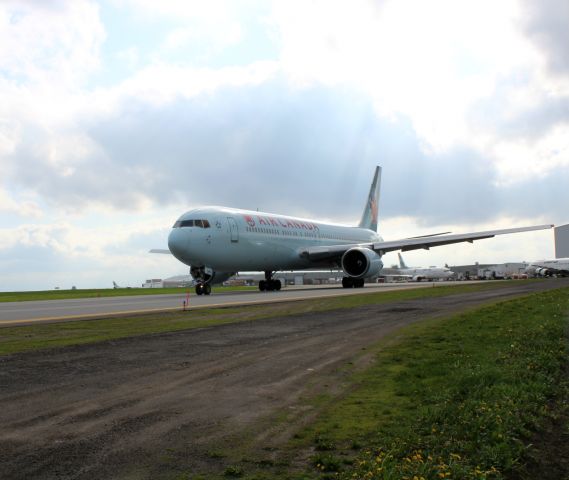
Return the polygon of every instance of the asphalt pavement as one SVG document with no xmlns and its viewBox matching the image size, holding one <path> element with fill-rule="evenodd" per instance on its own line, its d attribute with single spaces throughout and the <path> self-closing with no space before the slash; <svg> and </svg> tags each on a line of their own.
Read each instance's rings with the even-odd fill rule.
<svg viewBox="0 0 569 480">
<path fill-rule="evenodd" d="M 191 309 L 212 307 L 267 303 L 349 295 L 410 288 L 454 285 L 458 282 L 437 282 L 433 283 L 419 283 L 368 284 L 362 289 L 344 289 L 340 286 L 319 286 L 287 287 L 278 292 L 267 292 L 249 291 L 216 293 L 215 288 L 210 296 L 197 296 L 192 290 L 189 294 L 147 295 L 58 300 L 11 302 L 0 303 L 0 327 L 45 322 L 66 321 L 84 318 L 96 318 L 129 315 L 181 309 L 186 300 L 186 307 Z"/>
</svg>

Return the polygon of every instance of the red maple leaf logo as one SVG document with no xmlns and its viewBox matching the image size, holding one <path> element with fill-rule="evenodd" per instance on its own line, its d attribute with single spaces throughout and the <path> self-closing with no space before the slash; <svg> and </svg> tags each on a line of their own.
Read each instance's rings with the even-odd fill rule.
<svg viewBox="0 0 569 480">
<path fill-rule="evenodd" d="M 255 227 L 255 223 L 254 218 L 248 215 L 244 215 L 244 217 L 247 223 L 250 227 Z"/>
</svg>

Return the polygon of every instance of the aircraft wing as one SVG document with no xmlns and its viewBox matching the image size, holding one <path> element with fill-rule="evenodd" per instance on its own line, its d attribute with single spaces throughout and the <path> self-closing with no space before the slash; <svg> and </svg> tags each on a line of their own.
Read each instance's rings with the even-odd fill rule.
<svg viewBox="0 0 569 480">
<path fill-rule="evenodd" d="M 388 252 L 397 250 L 406 251 L 420 249 L 429 249 L 433 247 L 464 242 L 471 242 L 478 240 L 489 238 L 499 235 L 539 230 L 548 229 L 554 226 L 550 224 L 544 225 L 475 232 L 463 234 L 441 235 L 434 235 L 427 237 L 409 238 L 399 240 L 348 245 L 338 245 L 311 247 L 302 250 L 300 254 L 316 261 L 337 258 L 341 256 L 346 251 L 352 248 L 359 247 L 369 248 L 382 255 Z"/>
<path fill-rule="evenodd" d="M 168 249 L 152 249 L 148 251 L 150 252 L 149 253 L 169 254 L 171 254 L 170 250 Z"/>
</svg>

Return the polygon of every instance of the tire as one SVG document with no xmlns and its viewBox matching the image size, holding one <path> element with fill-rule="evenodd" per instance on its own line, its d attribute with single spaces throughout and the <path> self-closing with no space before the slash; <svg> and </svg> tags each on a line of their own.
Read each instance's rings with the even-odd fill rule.
<svg viewBox="0 0 569 480">
<path fill-rule="evenodd" d="M 211 285 L 207 284 L 203 286 L 203 293 L 206 295 L 210 295 L 211 293 Z"/>
<path fill-rule="evenodd" d="M 261 280 L 260 282 L 259 280 L 259 290 L 262 292 L 267 290 L 267 285 L 265 280 Z"/>
</svg>

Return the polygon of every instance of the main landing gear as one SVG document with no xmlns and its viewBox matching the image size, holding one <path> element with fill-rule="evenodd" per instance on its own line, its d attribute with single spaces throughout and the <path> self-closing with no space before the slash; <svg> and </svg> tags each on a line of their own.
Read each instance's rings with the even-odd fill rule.
<svg viewBox="0 0 569 480">
<path fill-rule="evenodd" d="M 342 284 L 343 288 L 363 288 L 364 286 L 364 279 L 362 278 L 342 277 Z"/>
<path fill-rule="evenodd" d="M 272 278 L 273 272 L 269 271 L 265 271 L 265 280 L 261 280 L 259 283 L 259 291 L 279 291 L 282 286 L 280 280 L 273 280 Z"/>
<path fill-rule="evenodd" d="M 211 287 L 212 286 L 207 283 L 198 283 L 195 287 L 195 291 L 197 295 L 210 295 L 211 293 Z"/>
</svg>

